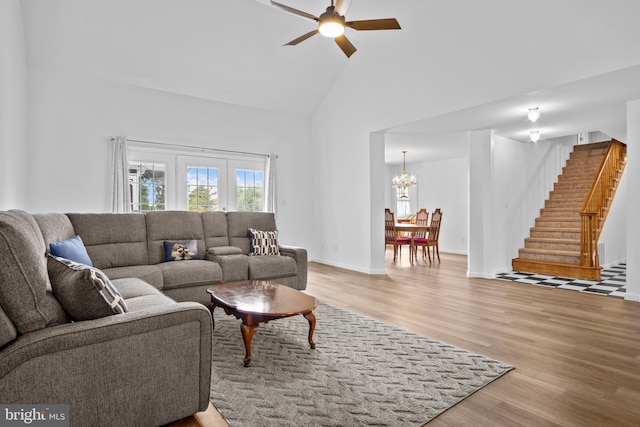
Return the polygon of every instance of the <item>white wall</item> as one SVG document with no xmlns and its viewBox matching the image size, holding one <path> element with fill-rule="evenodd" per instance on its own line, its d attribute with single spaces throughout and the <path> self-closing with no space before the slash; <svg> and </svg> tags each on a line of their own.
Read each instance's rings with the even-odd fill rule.
<svg viewBox="0 0 640 427">
<path fill-rule="evenodd" d="M 572 136 L 538 141 L 537 143 L 522 143 L 497 136 L 495 136 L 492 154 L 493 169 L 492 176 L 494 191 L 492 204 L 496 207 L 496 219 L 497 234 L 503 233 L 504 244 L 500 246 L 498 257 L 501 263 L 494 266 L 495 272 L 510 269 L 511 259 L 518 257 L 518 249 L 524 246 L 524 239 L 529 236 L 530 228 L 534 226 L 535 218 L 539 216 L 546 200 L 576 143 L 576 137 Z"/>
<path fill-rule="evenodd" d="M 421 184 L 418 188 L 418 199 L 421 207 L 426 208 L 431 215 L 436 208 L 440 208 L 442 212 L 441 232 L 439 238 L 439 247 L 441 251 L 462 254 L 468 254 L 468 214 L 469 209 L 468 200 L 469 164 L 468 157 L 461 158 L 446 159 L 430 162 L 424 162 L 419 165 L 412 166 L 413 170 L 419 175 Z"/>
<path fill-rule="evenodd" d="M 600 265 L 606 268 L 610 266 L 627 260 L 627 240 L 628 232 L 627 228 L 628 196 L 628 177 L 629 175 L 628 170 L 624 172 L 603 228 L 599 240 L 599 245 L 604 246 L 604 253 L 599 254 Z"/>
<path fill-rule="evenodd" d="M 148 140 L 223 149 L 263 153 L 274 152 L 278 154 L 278 223 L 283 243 L 294 245 L 310 246 L 312 232 L 309 225 L 312 203 L 310 168 L 310 124 L 307 119 L 282 115 L 153 90 L 102 81 L 81 79 L 76 76 L 60 75 L 47 70 L 30 69 L 29 120 L 32 131 L 30 135 L 30 184 L 25 208 L 32 212 L 101 212 L 110 210 L 109 192 L 111 144 L 107 137 L 120 135 Z"/>
<path fill-rule="evenodd" d="M 414 212 L 424 207 L 430 215 L 439 207 L 443 213 L 439 245 L 440 251 L 461 254 L 468 254 L 468 198 L 469 162 L 467 157 L 407 164 L 407 171 L 419 177 L 416 187 L 415 207 Z M 391 179 L 402 171 L 395 165 L 390 165 L 385 168 L 385 206 L 395 212 L 396 192 L 391 186 Z"/>
<path fill-rule="evenodd" d="M 640 180 L 640 100 L 627 103 L 627 164 L 625 173 L 629 182 L 636 185 L 627 185 L 627 191 L 628 215 L 626 219 L 627 228 L 627 232 L 630 237 L 627 241 L 627 266 L 626 287 L 627 294 L 624 298 L 634 301 L 640 301 L 640 247 L 637 236 L 640 236 L 640 222 L 637 218 L 637 212 L 640 212 L 640 188 L 637 184 Z"/>
<path fill-rule="evenodd" d="M 23 173 L 26 159 L 27 131 L 26 104 L 27 88 L 25 43 L 23 31 L 20 0 L 2 0 L 0 4 L 0 210 L 22 207 L 29 177 Z"/>
</svg>

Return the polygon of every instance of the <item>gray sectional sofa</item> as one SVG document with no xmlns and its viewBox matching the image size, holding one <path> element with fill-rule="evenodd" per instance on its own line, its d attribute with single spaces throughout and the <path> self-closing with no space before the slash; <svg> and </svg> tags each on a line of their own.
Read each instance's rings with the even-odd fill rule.
<svg viewBox="0 0 640 427">
<path fill-rule="evenodd" d="M 92 425 L 153 426 L 167 423 L 206 409 L 209 403 L 211 367 L 211 316 L 205 305 L 210 301 L 205 289 L 218 283 L 246 279 L 269 280 L 302 290 L 307 286 L 307 254 L 304 248 L 279 246 L 279 255 L 250 256 L 252 249 L 248 229 L 276 231 L 275 217 L 271 213 L 158 211 L 143 214 L 81 213 L 29 214 L 20 210 L 0 212 L 0 372 L 0 403 L 41 404 L 69 403 L 72 425 Z M 55 295 L 51 282 L 59 286 L 47 268 L 49 244 L 67 240 L 80 235 L 93 266 L 89 271 L 104 273 L 116 291 L 116 297 L 126 303 L 127 312 L 88 320 L 74 320 Z M 166 262 L 165 242 L 194 242 L 199 259 Z M 79 272 L 71 269 L 72 274 L 85 274 L 85 269 Z"/>
</svg>

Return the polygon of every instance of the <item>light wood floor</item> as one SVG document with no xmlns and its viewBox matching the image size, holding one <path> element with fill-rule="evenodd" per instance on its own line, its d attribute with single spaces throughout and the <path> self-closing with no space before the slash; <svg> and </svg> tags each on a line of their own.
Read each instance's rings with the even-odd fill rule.
<svg viewBox="0 0 640 427">
<path fill-rule="evenodd" d="M 392 252 L 387 250 L 386 275 L 373 276 L 310 262 L 307 292 L 321 300 L 513 365 L 517 368 L 429 422 L 429 427 L 458 426 L 640 426 L 640 303 L 610 297 L 585 294 L 573 291 L 547 288 L 498 280 L 466 278 L 466 256 L 441 253 L 441 264 L 420 261 L 412 267 L 408 261 L 408 251 L 396 264 L 392 260 Z M 215 424 L 189 424 L 207 426 L 227 425 L 223 422 Z M 319 317 L 317 327 L 321 329 L 322 321 Z"/>
</svg>

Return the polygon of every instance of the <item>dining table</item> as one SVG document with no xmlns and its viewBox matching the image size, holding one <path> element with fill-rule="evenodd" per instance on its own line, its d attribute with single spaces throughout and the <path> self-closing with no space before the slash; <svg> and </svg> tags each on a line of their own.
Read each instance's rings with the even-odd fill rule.
<svg viewBox="0 0 640 427">
<path fill-rule="evenodd" d="M 413 243 L 416 232 L 425 232 L 425 236 L 427 236 L 431 227 L 428 224 L 420 225 L 414 223 L 410 223 L 396 222 L 395 227 L 397 232 L 407 232 L 411 234 L 411 249 L 414 245 Z M 413 257 L 414 255 L 412 250 L 410 250 L 410 263 L 413 264 Z M 417 252 L 416 254 L 416 260 L 417 258 Z"/>
</svg>

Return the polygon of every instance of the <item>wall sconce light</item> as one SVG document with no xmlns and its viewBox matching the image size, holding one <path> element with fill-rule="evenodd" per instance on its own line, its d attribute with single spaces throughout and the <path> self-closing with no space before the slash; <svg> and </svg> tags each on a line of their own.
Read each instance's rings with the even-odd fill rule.
<svg viewBox="0 0 640 427">
<path fill-rule="evenodd" d="M 540 116 L 540 111 L 538 107 L 533 107 L 528 109 L 528 119 L 533 123 L 535 123 L 538 119 Z"/>
<path fill-rule="evenodd" d="M 540 132 L 537 130 L 533 130 L 529 132 L 530 140 L 535 143 L 536 142 L 539 140 L 540 136 Z"/>
</svg>

